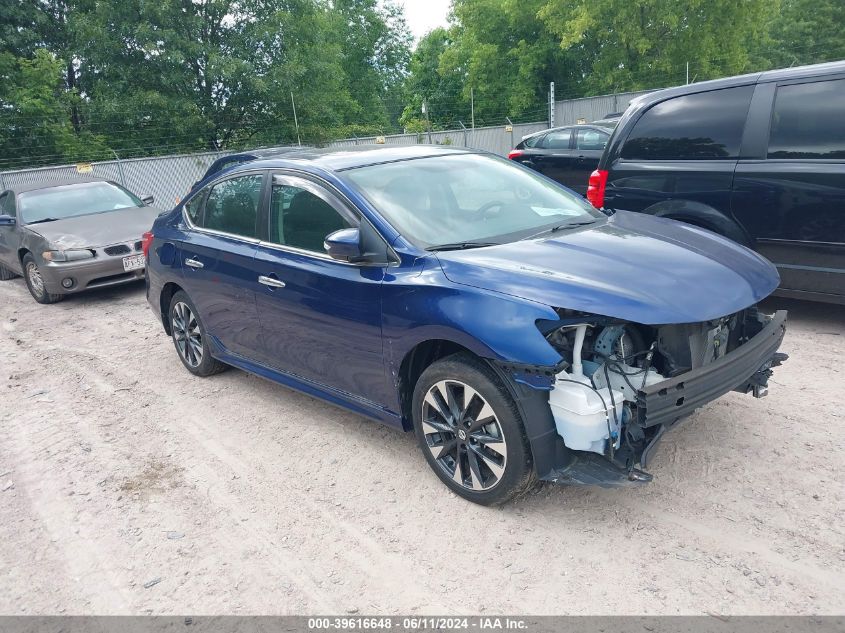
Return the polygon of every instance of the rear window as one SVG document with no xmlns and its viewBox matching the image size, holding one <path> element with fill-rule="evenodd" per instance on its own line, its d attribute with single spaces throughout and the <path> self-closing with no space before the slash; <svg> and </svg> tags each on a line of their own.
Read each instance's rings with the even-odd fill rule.
<svg viewBox="0 0 845 633">
<path fill-rule="evenodd" d="M 769 159 L 845 159 L 845 79 L 783 86 L 778 87 L 772 119 L 768 155 Z"/>
<path fill-rule="evenodd" d="M 623 159 L 640 160 L 685 160 L 734 159 L 738 157 L 747 113 L 754 86 L 743 86 L 678 97 L 657 104 L 644 113 L 637 123 L 623 146 L 621 154 Z"/>
</svg>

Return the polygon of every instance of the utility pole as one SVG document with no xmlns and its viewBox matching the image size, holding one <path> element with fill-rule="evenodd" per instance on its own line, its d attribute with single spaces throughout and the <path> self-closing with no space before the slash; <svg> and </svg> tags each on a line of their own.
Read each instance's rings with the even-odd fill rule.
<svg viewBox="0 0 845 633">
<path fill-rule="evenodd" d="M 291 90 L 291 98 L 295 123 L 296 132 L 297 136 L 297 143 L 301 148 L 301 142 L 296 111 L 295 105 L 294 96 L 293 92 Z"/>
<path fill-rule="evenodd" d="M 471 86 L 471 121 L 472 133 L 473 147 L 475 143 L 475 133 L 474 135 L 475 130 L 474 107 L 474 90 Z"/>
<path fill-rule="evenodd" d="M 553 128 L 555 123 L 555 86 L 554 81 L 550 82 L 549 101 L 549 128 Z"/>
<path fill-rule="evenodd" d="M 427 102 L 425 99 L 422 104 L 422 111 L 426 116 L 426 123 L 428 139 L 429 144 L 432 144 L 431 130 L 431 126 L 429 113 L 429 109 L 427 106 Z"/>
</svg>

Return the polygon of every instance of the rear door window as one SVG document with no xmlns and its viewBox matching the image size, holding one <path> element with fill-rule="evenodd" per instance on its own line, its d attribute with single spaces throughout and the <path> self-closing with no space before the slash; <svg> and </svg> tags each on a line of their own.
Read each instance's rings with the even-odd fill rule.
<svg viewBox="0 0 845 633">
<path fill-rule="evenodd" d="M 569 149 L 572 131 L 568 129 L 566 130 L 560 130 L 551 132 L 545 136 L 542 147 L 545 149 Z"/>
<path fill-rule="evenodd" d="M 576 142 L 576 148 L 583 150 L 603 150 L 607 143 L 609 138 L 608 134 L 592 129 L 579 129 L 577 133 Z"/>
<path fill-rule="evenodd" d="M 845 79 L 780 86 L 777 90 L 772 118 L 768 154 L 768 159 L 845 159 Z"/>
<path fill-rule="evenodd" d="M 202 226 L 207 229 L 244 237 L 257 238 L 257 223 L 259 203 L 261 195 L 263 179 L 263 175 L 249 175 L 226 180 L 215 185 L 209 192 L 206 200 Z"/>
<path fill-rule="evenodd" d="M 657 104 L 645 112 L 636 124 L 623 146 L 621 155 L 624 160 L 695 160 L 736 159 L 739 154 L 742 136 L 749 106 L 754 86 L 743 86 L 677 97 Z"/>
</svg>

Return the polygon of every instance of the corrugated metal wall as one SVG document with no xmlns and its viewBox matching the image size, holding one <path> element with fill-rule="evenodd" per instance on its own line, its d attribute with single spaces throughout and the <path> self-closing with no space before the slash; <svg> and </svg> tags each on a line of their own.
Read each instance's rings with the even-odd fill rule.
<svg viewBox="0 0 845 633">
<path fill-rule="evenodd" d="M 340 140 L 328 143 L 327 147 L 351 147 L 357 145 L 374 144 L 383 138 L 385 145 L 437 144 L 480 149 L 505 156 L 523 136 L 545 129 L 548 125 L 544 122 L 513 125 L 512 131 L 508 131 L 506 126 L 495 126 L 472 129 L 465 129 L 433 132 L 429 133 L 392 135 L 381 137 L 374 136 Z"/>
<path fill-rule="evenodd" d="M 622 93 L 555 102 L 555 126 L 575 124 L 580 121 L 589 122 L 604 118 L 607 114 L 624 111 L 632 99 L 653 91 L 643 91 Z"/>
</svg>

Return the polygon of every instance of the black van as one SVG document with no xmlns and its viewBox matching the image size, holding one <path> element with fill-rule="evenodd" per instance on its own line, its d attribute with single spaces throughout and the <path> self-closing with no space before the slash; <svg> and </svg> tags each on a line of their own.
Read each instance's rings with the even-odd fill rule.
<svg viewBox="0 0 845 633">
<path fill-rule="evenodd" d="M 604 151 L 597 170 L 590 175 L 587 197 L 597 208 L 623 209 L 681 220 L 714 231 L 757 250 L 777 265 L 781 276 L 779 295 L 845 304 L 845 61 L 746 75 L 663 90 L 640 97 L 627 110 Z"/>
</svg>

